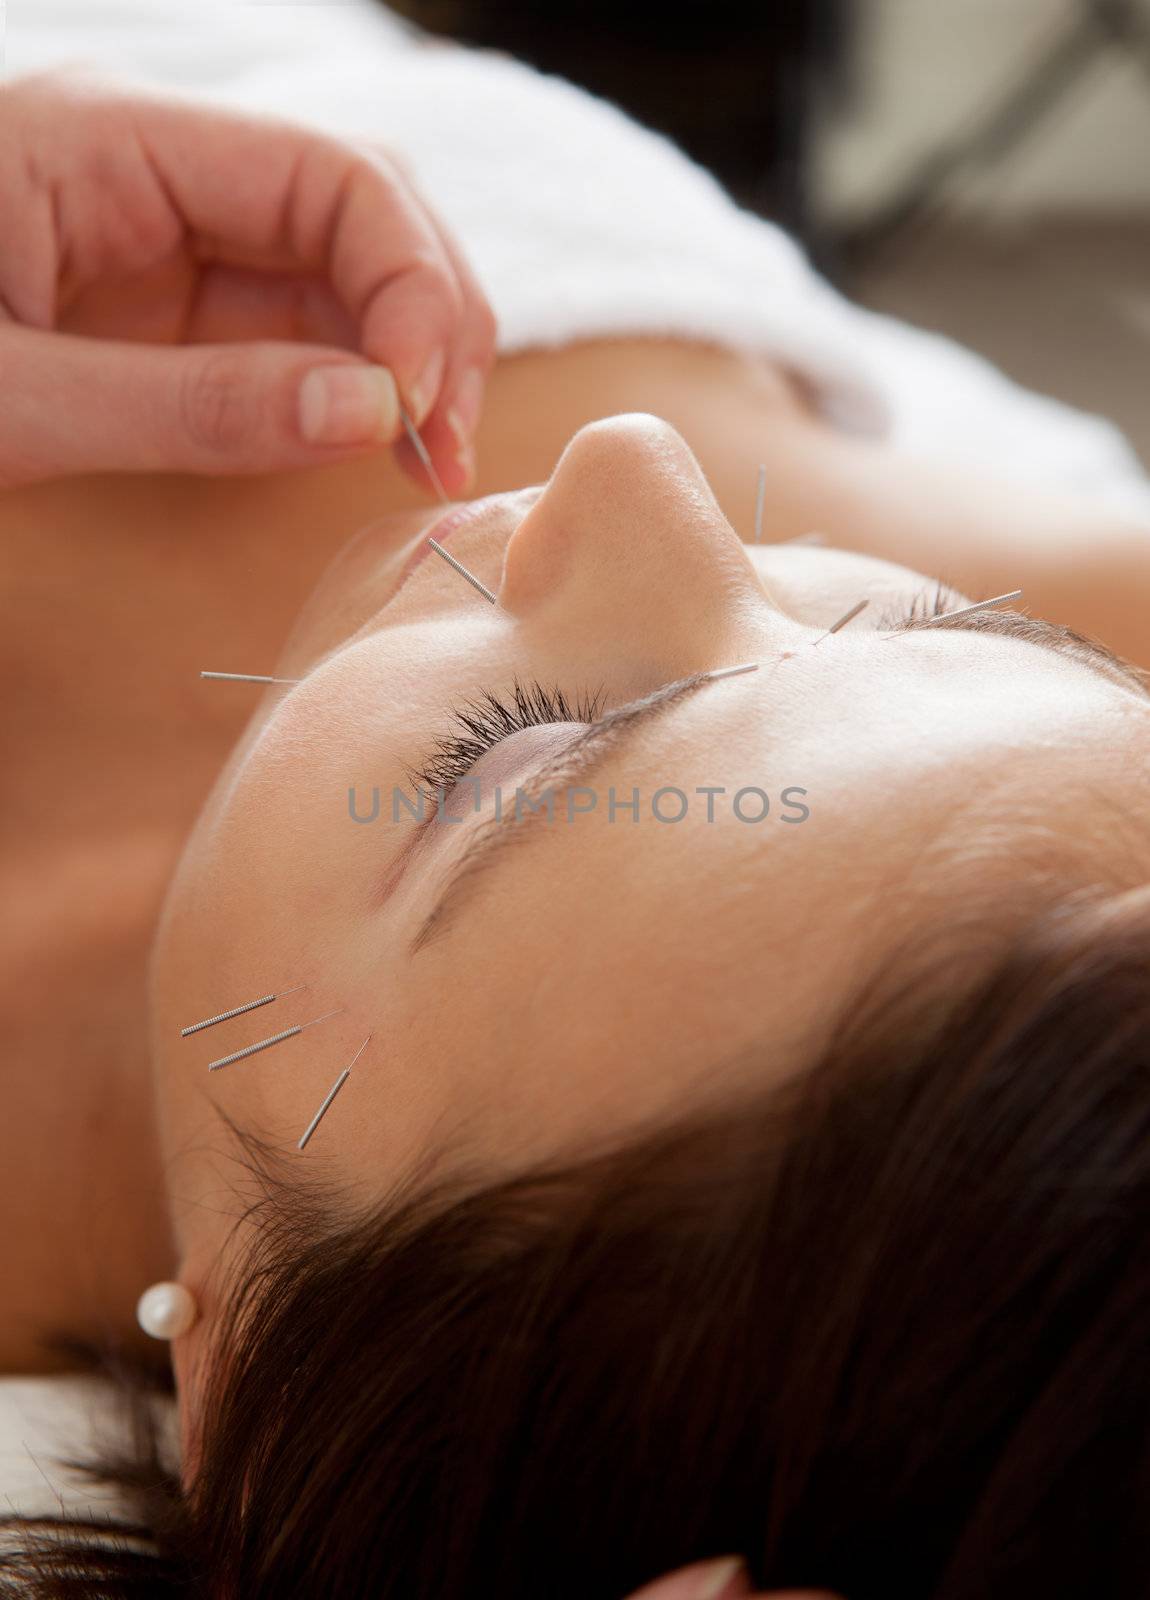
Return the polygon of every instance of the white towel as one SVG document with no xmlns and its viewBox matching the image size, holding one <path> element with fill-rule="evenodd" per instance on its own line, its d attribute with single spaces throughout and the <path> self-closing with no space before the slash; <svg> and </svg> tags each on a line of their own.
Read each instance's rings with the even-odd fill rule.
<svg viewBox="0 0 1150 1600">
<path fill-rule="evenodd" d="M 0 1377 L 0 1509 L 28 1516 L 57 1514 L 62 1510 L 103 1519 L 126 1515 L 128 1507 L 120 1492 L 105 1485 L 94 1484 L 60 1464 L 66 1459 L 80 1459 L 108 1444 L 125 1453 L 131 1449 L 110 1385 L 104 1379 L 79 1375 L 58 1375 L 49 1377 Z M 174 1400 L 156 1395 L 150 1403 L 160 1426 L 161 1447 L 172 1470 L 178 1466 L 178 1418 Z M 17 1543 L 17 1535 L 0 1534 L 0 1549 Z"/>
<path fill-rule="evenodd" d="M 403 153 L 428 199 L 460 239 L 496 312 L 501 353 L 611 335 L 675 335 L 768 355 L 806 380 L 826 416 L 843 429 L 892 440 L 936 457 L 1030 482 L 1083 491 L 1110 505 L 1150 513 L 1150 485 L 1122 434 L 1110 423 L 1019 387 L 983 359 L 949 340 L 855 307 L 820 278 L 785 232 L 737 206 L 716 181 L 669 140 L 635 124 L 618 107 L 503 54 L 435 40 L 370 0 L 298 4 L 238 0 L 10 0 L 7 67 L 11 73 L 67 61 L 91 61 L 157 85 L 235 106 L 284 114 L 333 132 L 381 140 Z"/>
</svg>

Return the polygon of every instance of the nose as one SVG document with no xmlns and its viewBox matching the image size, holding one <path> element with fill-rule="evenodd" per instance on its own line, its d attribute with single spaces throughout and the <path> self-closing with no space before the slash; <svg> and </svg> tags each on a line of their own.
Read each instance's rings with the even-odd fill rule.
<svg viewBox="0 0 1150 1600">
<path fill-rule="evenodd" d="M 524 518 L 506 547 L 499 599 L 502 608 L 526 622 L 545 624 L 549 633 L 582 634 L 586 648 L 605 649 L 612 642 L 639 657 L 688 672 L 715 664 L 716 656 L 737 648 L 738 640 L 762 642 L 763 612 L 773 610 L 743 544 L 725 518 L 689 446 L 672 426 L 651 414 L 630 412 L 585 426 L 570 440 L 544 492 Z"/>
</svg>

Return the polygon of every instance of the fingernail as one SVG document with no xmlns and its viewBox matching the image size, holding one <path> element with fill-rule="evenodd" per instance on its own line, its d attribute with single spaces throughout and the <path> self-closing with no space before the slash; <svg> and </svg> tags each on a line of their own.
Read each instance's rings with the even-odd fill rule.
<svg viewBox="0 0 1150 1600">
<path fill-rule="evenodd" d="M 416 426 L 420 427 L 430 412 L 437 397 L 445 366 L 445 353 L 439 349 L 431 356 L 413 387 L 411 394 L 411 411 Z"/>
<path fill-rule="evenodd" d="M 734 1556 L 717 1560 L 700 1569 L 697 1588 L 692 1591 L 691 1600 L 727 1600 L 728 1594 L 732 1597 L 746 1593 L 746 1585 L 740 1581 L 735 1588 L 736 1579 L 741 1580 L 746 1569 L 742 1557 Z"/>
<path fill-rule="evenodd" d="M 466 443 L 459 443 L 459 435 L 456 434 L 456 462 L 464 477 L 464 481 L 458 486 L 467 491 L 475 480 L 475 451 Z"/>
<path fill-rule="evenodd" d="M 346 446 L 388 441 L 393 438 L 399 422 L 398 394 L 394 378 L 388 368 L 343 365 L 315 369 L 304 378 L 299 390 L 298 411 L 300 431 L 306 442 L 315 445 Z"/>
<path fill-rule="evenodd" d="M 475 452 L 470 444 L 470 439 L 464 424 L 453 406 L 446 416 L 446 420 L 454 441 L 454 457 L 461 471 L 467 478 L 469 485 L 475 472 Z"/>
<path fill-rule="evenodd" d="M 476 367 L 469 367 L 464 372 L 459 381 L 453 401 L 450 416 L 456 418 L 462 434 L 469 439 L 474 435 L 479 416 L 484 385 L 482 371 Z"/>
</svg>

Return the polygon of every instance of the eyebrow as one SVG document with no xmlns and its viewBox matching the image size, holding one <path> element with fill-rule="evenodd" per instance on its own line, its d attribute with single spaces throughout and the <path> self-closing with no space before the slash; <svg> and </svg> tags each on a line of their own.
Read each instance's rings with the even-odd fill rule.
<svg viewBox="0 0 1150 1600">
<path fill-rule="evenodd" d="M 480 878 L 513 845 L 540 834 L 539 818 L 551 815 L 535 808 L 551 785 L 571 786 L 588 777 L 599 763 L 631 740 L 633 734 L 711 679 L 708 671 L 701 671 L 663 687 L 649 695 L 609 711 L 528 778 L 518 790 L 513 824 L 493 814 L 477 827 L 468 846 L 409 945 L 409 955 L 415 955 L 444 933 Z M 968 615 L 951 623 L 931 620 L 929 631 L 969 631 L 1016 639 L 1075 661 L 1112 683 L 1150 697 L 1150 676 L 1101 643 L 1062 625 L 1018 612 L 989 610 Z M 898 624 L 887 637 L 922 628 L 928 619 L 916 618 Z"/>
</svg>

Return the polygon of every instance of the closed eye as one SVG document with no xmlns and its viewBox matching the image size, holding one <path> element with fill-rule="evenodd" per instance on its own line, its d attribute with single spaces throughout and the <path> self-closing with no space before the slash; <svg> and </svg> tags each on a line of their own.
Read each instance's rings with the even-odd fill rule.
<svg viewBox="0 0 1150 1600">
<path fill-rule="evenodd" d="M 470 772 L 481 756 L 515 733 L 529 727 L 574 722 L 595 723 L 605 691 L 581 692 L 571 698 L 560 686 L 546 687 L 536 679 L 525 682 L 515 679 L 509 696 L 502 696 L 491 690 L 480 690 L 475 697 L 454 708 L 454 727 L 440 735 L 420 766 L 408 769 L 408 777 L 417 794 L 446 793 Z"/>
</svg>

